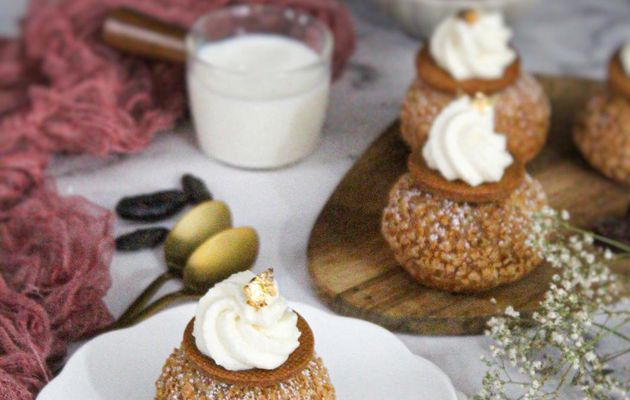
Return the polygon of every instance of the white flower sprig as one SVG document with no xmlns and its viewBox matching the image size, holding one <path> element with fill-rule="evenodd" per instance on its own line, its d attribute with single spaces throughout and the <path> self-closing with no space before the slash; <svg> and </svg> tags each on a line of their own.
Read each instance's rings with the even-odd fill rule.
<svg viewBox="0 0 630 400">
<path fill-rule="evenodd" d="M 626 357 L 630 356 L 630 337 L 622 332 L 630 326 L 630 311 L 620 311 L 612 304 L 619 291 L 618 280 L 606 263 L 614 257 L 610 250 L 600 251 L 593 246 L 595 237 L 630 254 L 630 249 L 623 244 L 584 231 L 569 224 L 569 214 L 565 211 L 560 213 L 546 207 L 535 219 L 529 244 L 538 250 L 545 261 L 558 270 L 538 311 L 529 316 L 521 316 L 512 306 L 505 309 L 504 316 L 490 319 L 486 334 L 495 342 L 490 347 L 492 358 L 481 357 L 489 369 L 484 378 L 482 389 L 473 399 L 480 400 L 529 399 L 533 400 L 562 399 L 566 390 L 577 392 L 579 399 L 630 399 L 630 376 L 627 367 L 613 368 L 612 364 L 624 360 L 623 366 L 629 365 Z M 601 344 L 613 338 L 617 349 L 606 355 L 601 349 Z"/>
</svg>

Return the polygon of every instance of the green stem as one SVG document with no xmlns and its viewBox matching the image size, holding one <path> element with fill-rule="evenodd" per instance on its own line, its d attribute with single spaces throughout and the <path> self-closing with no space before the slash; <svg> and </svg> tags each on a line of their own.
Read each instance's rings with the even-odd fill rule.
<svg viewBox="0 0 630 400">
<path fill-rule="evenodd" d="M 560 391 L 564 386 L 569 373 L 571 371 L 571 367 L 569 365 L 564 371 L 558 384 L 556 388 L 556 392 Z"/>
<path fill-rule="evenodd" d="M 582 229 L 574 226 L 565 222 L 560 222 L 561 226 L 570 231 L 589 235 L 596 239 L 600 241 L 616 248 L 626 253 L 630 253 L 630 246 L 627 245 L 619 241 L 612 239 L 606 237 L 587 230 Z"/>
<path fill-rule="evenodd" d="M 142 293 L 138 296 L 118 319 L 115 324 L 125 325 L 127 321 L 143 308 L 164 284 L 168 281 L 177 277 L 170 271 L 166 271 L 152 281 Z"/>
<path fill-rule="evenodd" d="M 174 303 L 187 300 L 197 300 L 201 296 L 186 289 L 182 289 L 166 295 L 162 297 L 150 304 L 143 310 L 136 313 L 123 324 L 119 327 L 125 327 L 133 325 L 146 319 L 161 311 Z"/>
<path fill-rule="evenodd" d="M 609 362 L 613 360 L 626 354 L 630 353 L 630 348 L 628 348 L 628 349 L 611 354 L 604 359 L 604 362 L 608 363 Z"/>
<path fill-rule="evenodd" d="M 586 344 L 589 346 L 593 346 L 600 342 L 604 337 L 608 335 L 608 333 L 602 330 L 603 331 L 598 334 L 591 340 Z M 606 319 L 602 325 L 607 326 L 612 316 L 608 315 L 607 315 Z"/>
<path fill-rule="evenodd" d="M 593 325 L 608 332 L 613 335 L 614 335 L 626 341 L 630 342 L 630 337 L 624 335 L 619 332 L 612 329 L 604 325 L 596 323 L 593 323 Z"/>
</svg>

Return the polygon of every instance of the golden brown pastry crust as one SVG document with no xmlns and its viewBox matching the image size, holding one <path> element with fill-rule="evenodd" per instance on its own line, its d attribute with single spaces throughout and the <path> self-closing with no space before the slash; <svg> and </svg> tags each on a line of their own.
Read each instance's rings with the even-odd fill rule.
<svg viewBox="0 0 630 400">
<path fill-rule="evenodd" d="M 528 175 L 519 188 L 503 201 L 477 204 L 457 202 L 433 195 L 419 188 L 410 173 L 399 178 L 390 191 L 389 202 L 383 213 L 382 224 L 382 234 L 394 252 L 395 259 L 417 281 L 423 285 L 451 292 L 478 292 L 519 280 L 542 262 L 537 251 L 527 243 L 532 226 L 532 214 L 541 210 L 547 201 L 542 186 Z"/>
<path fill-rule="evenodd" d="M 190 400 L 289 400 L 297 399 L 312 400 L 335 400 L 335 392 L 326 369 L 321 360 L 314 352 L 314 340 L 312 331 L 304 319 L 298 315 L 298 328 L 301 332 L 300 345 L 283 365 L 273 370 L 263 370 L 229 371 L 217 365 L 214 361 L 200 353 L 196 346 L 192 333 L 194 320 L 189 323 L 185 331 L 181 347 L 175 350 L 168 358 L 156 383 L 156 400 L 169 400 L 173 399 Z"/>
<path fill-rule="evenodd" d="M 174 350 L 166 361 L 161 374 L 156 383 L 156 400 L 287 400 L 335 400 L 335 391 L 330 381 L 327 371 L 320 358 L 314 355 L 305 368 L 298 374 L 290 379 L 274 385 L 261 387 L 232 385 L 217 381 L 207 376 L 196 368 L 185 356 L 184 352 L 181 348 Z"/>
<path fill-rule="evenodd" d="M 600 93 L 591 98 L 588 102 L 585 110 L 578 115 L 574 130 L 574 142 L 588 163 L 605 176 L 626 185 L 630 185 L 630 98 L 609 93 Z"/>
</svg>

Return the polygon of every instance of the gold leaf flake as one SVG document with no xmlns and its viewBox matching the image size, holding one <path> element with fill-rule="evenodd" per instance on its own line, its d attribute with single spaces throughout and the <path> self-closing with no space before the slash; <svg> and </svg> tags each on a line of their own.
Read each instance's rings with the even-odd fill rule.
<svg viewBox="0 0 630 400">
<path fill-rule="evenodd" d="M 249 283 L 245 285 L 243 289 L 247 300 L 247 304 L 253 307 L 257 310 L 267 306 L 270 302 L 272 300 L 278 296 L 278 291 L 274 280 L 273 269 L 269 269 L 251 279 Z"/>
<path fill-rule="evenodd" d="M 474 24 L 479 20 L 480 16 L 478 11 L 473 9 L 465 9 L 467 10 L 463 10 L 458 13 L 458 17 L 463 20 L 470 25 Z"/>
<path fill-rule="evenodd" d="M 478 111 L 484 113 L 494 107 L 496 103 L 497 99 L 495 98 L 491 98 L 487 96 L 480 92 L 477 92 L 471 102 L 471 106 Z"/>
</svg>

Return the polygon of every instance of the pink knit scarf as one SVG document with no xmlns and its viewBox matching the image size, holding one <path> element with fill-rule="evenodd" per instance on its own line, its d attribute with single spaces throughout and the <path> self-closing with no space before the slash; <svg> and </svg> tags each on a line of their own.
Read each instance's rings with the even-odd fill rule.
<svg viewBox="0 0 630 400">
<path fill-rule="evenodd" d="M 59 153 L 87 153 L 100 156 L 113 152 L 133 153 L 142 150 L 157 132 L 172 128 L 185 109 L 182 67 L 165 63 L 149 62 L 120 54 L 104 45 L 99 38 L 100 26 L 109 9 L 123 5 L 186 27 L 200 15 L 222 6 L 239 3 L 277 3 L 308 11 L 330 25 L 335 37 L 334 68 L 338 74 L 354 48 L 354 34 L 348 11 L 333 0 L 33 0 L 22 26 L 22 37 L 18 40 L 0 40 L 0 400 L 31 399 L 52 376 L 52 371 L 63 358 L 67 342 L 92 334 L 110 323 L 112 318 L 102 300 L 110 285 L 109 266 L 113 250 L 113 214 L 79 197 L 65 198 L 58 196 L 50 180 L 45 179 L 45 169 L 52 154 Z"/>
</svg>

